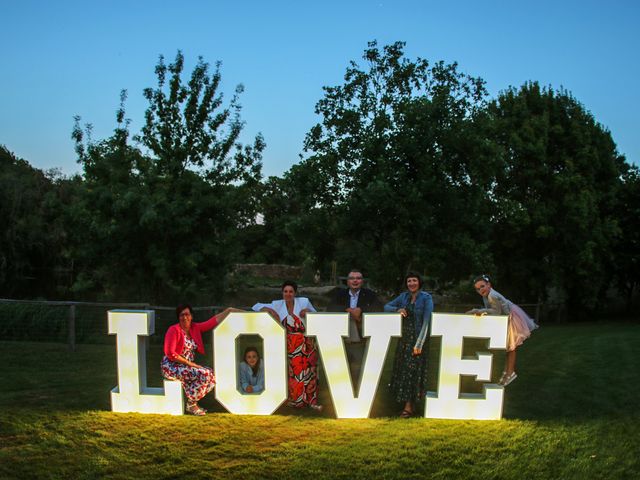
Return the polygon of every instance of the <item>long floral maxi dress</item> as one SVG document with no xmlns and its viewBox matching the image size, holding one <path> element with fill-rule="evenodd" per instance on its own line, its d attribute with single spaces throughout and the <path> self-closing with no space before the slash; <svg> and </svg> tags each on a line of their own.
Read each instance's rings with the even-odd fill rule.
<svg viewBox="0 0 640 480">
<path fill-rule="evenodd" d="M 287 332 L 288 374 L 288 402 L 290 406 L 300 408 L 305 406 L 317 404 L 317 370 L 318 356 L 314 340 L 305 336 L 305 324 L 295 315 L 291 314 L 283 322 Z"/>
<path fill-rule="evenodd" d="M 407 312 L 407 316 L 402 319 L 402 336 L 397 345 L 390 388 L 397 402 L 417 401 L 423 396 L 427 385 L 427 366 L 428 350 L 424 346 L 421 355 L 413 356 L 413 351 L 417 338 L 414 304 L 410 304 L 406 308 Z"/>
<path fill-rule="evenodd" d="M 178 362 L 172 361 L 165 355 L 161 363 L 161 369 L 163 377 L 168 380 L 177 380 L 181 382 L 187 399 L 187 403 L 194 403 L 201 399 L 214 388 L 216 381 L 215 376 L 212 369 L 205 367 L 196 368 Z M 193 362 L 195 357 L 194 353 L 197 347 L 196 342 L 191 338 L 185 338 L 184 348 L 181 355 L 189 361 Z"/>
</svg>

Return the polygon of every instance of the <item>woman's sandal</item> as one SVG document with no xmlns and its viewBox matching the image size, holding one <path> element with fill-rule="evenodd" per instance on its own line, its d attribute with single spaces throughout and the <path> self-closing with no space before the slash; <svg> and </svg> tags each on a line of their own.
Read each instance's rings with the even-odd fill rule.
<svg viewBox="0 0 640 480">
<path fill-rule="evenodd" d="M 206 411 L 202 409 L 196 404 L 188 404 L 186 407 L 186 412 L 193 415 L 198 416 L 202 416 L 206 415 Z"/>
<path fill-rule="evenodd" d="M 400 413 L 400 417 L 403 418 L 410 418 L 413 416 L 413 412 L 409 411 L 405 409 Z"/>
</svg>

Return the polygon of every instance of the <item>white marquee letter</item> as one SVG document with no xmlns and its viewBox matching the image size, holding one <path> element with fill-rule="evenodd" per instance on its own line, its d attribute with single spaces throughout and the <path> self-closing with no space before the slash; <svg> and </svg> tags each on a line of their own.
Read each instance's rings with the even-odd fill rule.
<svg viewBox="0 0 640 480">
<path fill-rule="evenodd" d="M 338 418 L 368 418 L 382 371 L 391 337 L 401 335 L 401 314 L 364 314 L 363 319 L 363 336 L 369 337 L 368 348 L 363 359 L 361 382 L 357 399 L 353 390 L 343 338 L 348 336 L 348 328 L 349 318 L 347 313 L 308 313 L 307 318 L 307 335 L 316 335 L 329 388 Z"/>
<path fill-rule="evenodd" d="M 266 312 L 251 313 L 233 312 L 214 331 L 214 360 L 217 384 L 216 389 L 216 398 L 229 412 L 237 414 L 271 415 L 287 398 L 287 378 L 286 332 L 283 327 L 279 324 Z M 237 390 L 238 370 L 236 348 L 236 337 L 243 335 L 256 334 L 262 336 L 264 349 L 263 356 L 265 379 L 265 390 L 258 394 L 242 394 Z"/>
<path fill-rule="evenodd" d="M 478 352 L 477 357 L 462 358 L 463 339 L 471 337 L 489 338 L 489 348 L 498 349 L 506 349 L 507 327 L 507 316 L 485 316 L 446 314 L 433 313 L 431 336 L 442 336 L 442 345 L 438 385 L 438 392 L 428 392 L 426 401 L 425 414 L 426 418 L 490 420 L 502 418 L 504 388 L 494 384 L 484 385 L 484 394 L 460 394 L 460 375 L 476 375 L 479 381 L 490 381 L 492 354 Z"/>
<path fill-rule="evenodd" d="M 178 415 L 183 413 L 182 387 L 180 382 L 164 380 L 164 388 L 153 388 L 147 387 L 146 373 L 146 356 L 148 336 L 154 333 L 155 311 L 125 310 L 113 310 L 108 312 L 108 322 L 109 334 L 116 334 L 118 385 L 111 392 L 112 411 L 119 412 L 160 413 Z"/>
</svg>

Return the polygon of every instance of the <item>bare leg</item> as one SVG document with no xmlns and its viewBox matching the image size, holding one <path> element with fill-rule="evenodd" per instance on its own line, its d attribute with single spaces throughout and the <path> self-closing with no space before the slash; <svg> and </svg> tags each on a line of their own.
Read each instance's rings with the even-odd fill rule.
<svg viewBox="0 0 640 480">
<path fill-rule="evenodd" d="M 507 376 L 514 372 L 515 371 L 516 359 L 516 351 L 515 349 L 507 352 L 506 357 L 506 366 L 505 370 L 507 374 Z"/>
<path fill-rule="evenodd" d="M 404 410 L 410 413 L 413 413 L 413 406 L 411 401 L 408 401 L 405 403 Z"/>
</svg>

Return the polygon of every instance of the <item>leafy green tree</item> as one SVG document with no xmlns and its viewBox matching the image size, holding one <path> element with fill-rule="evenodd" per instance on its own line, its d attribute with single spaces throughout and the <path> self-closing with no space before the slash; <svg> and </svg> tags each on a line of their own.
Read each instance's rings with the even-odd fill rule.
<svg viewBox="0 0 640 480">
<path fill-rule="evenodd" d="M 156 69 L 158 88 L 143 91 L 150 104 L 145 116 L 146 123 L 132 145 L 124 108 L 124 92 L 117 116 L 118 125 L 111 138 L 94 143 L 80 127 L 77 119 L 74 133 L 79 161 L 83 164 L 86 188 L 80 214 L 74 217 L 83 219 L 86 238 L 79 242 L 76 252 L 83 268 L 76 284 L 78 290 L 97 291 L 110 298 L 172 301 L 186 296 L 211 301 L 222 292 L 224 275 L 240 250 L 237 231 L 252 223 L 256 213 L 257 201 L 255 193 L 261 174 L 261 153 L 265 146 L 261 136 L 255 138 L 253 145 L 243 147 L 237 140 L 242 127 L 238 98 L 240 87 L 228 106 L 223 106 L 223 96 L 218 91 L 220 79 L 219 64 L 211 76 L 208 65 L 200 58 L 187 84 L 182 81 L 184 59 L 179 51 L 174 62 L 166 66 L 161 56 Z"/>
<path fill-rule="evenodd" d="M 61 223 L 57 219 L 60 213 L 60 206 L 57 196 L 57 185 L 60 180 L 54 173 L 46 174 L 32 167 L 25 160 L 18 158 L 5 147 L 0 145 L 0 217 L 2 221 L 0 225 L 0 297 L 11 298 L 30 298 L 55 294 L 56 272 L 61 267 L 60 256 L 64 239 L 64 230 Z"/>
<path fill-rule="evenodd" d="M 127 95 L 123 90 L 117 117 L 117 126 L 112 136 L 97 142 L 92 141 L 90 125 L 82 132 L 77 118 L 73 132 L 78 160 L 83 166 L 84 178 L 75 197 L 76 201 L 67 207 L 67 219 L 74 233 L 72 253 L 75 262 L 76 274 L 72 288 L 75 294 L 97 295 L 105 299 L 120 298 L 127 300 L 128 291 L 139 300 L 152 293 L 155 279 L 147 261 L 145 242 L 149 234 L 141 217 L 141 206 L 145 204 L 149 193 L 145 179 L 151 160 L 136 147 L 129 144 L 128 122 L 125 118 L 124 103 Z M 148 287 L 152 287 L 152 291 L 144 291 Z"/>
<path fill-rule="evenodd" d="M 622 176 L 622 185 L 617 198 L 615 214 L 619 227 L 619 235 L 614 246 L 614 257 L 613 261 L 615 282 L 625 297 L 627 313 L 633 312 L 634 300 L 637 300 L 638 290 L 640 286 L 640 279 L 638 273 L 640 269 L 640 228 L 637 223 L 640 216 L 640 171 L 637 166 L 629 166 Z"/>
<path fill-rule="evenodd" d="M 624 167 L 624 158 L 618 152 L 609 132 L 576 100 L 567 91 L 542 88 L 533 81 L 517 89 L 512 88 L 502 93 L 489 107 L 493 141 L 499 145 L 501 163 L 491 193 L 494 201 L 493 216 L 493 250 L 499 277 L 524 299 L 549 298 L 563 302 L 576 311 L 595 307 L 611 277 L 612 251 L 614 239 L 619 235 L 619 226 L 614 214 L 615 200 L 620 188 L 620 180 Z"/>
<path fill-rule="evenodd" d="M 487 206 L 485 191 L 491 178 L 492 150 L 480 133 L 475 120 L 483 111 L 486 93 L 482 80 L 459 72 L 456 64 L 435 63 L 419 58 L 413 61 L 404 57 L 404 43 L 399 42 L 380 48 L 372 41 L 363 54 L 366 69 L 352 61 L 346 72 L 343 85 L 324 88 L 325 95 L 316 106 L 316 113 L 322 116 L 322 122 L 311 129 L 306 138 L 305 149 L 310 155 L 298 168 L 314 171 L 321 189 L 315 194 L 317 205 L 329 211 L 338 222 L 338 240 L 332 239 L 337 258 L 343 269 L 357 263 L 380 285 L 393 288 L 408 269 L 417 269 L 443 281 L 452 281 L 468 275 L 485 259 L 488 229 L 481 222 Z"/>
<path fill-rule="evenodd" d="M 262 262 L 300 264 L 310 261 L 315 265 L 328 264 L 333 258 L 336 229 L 336 224 L 330 210 L 319 203 L 316 195 L 324 186 L 320 184 L 322 177 L 306 165 L 294 165 L 282 178 L 271 177 L 264 183 L 261 205 L 261 210 L 264 220 L 264 226 L 257 231 L 252 243 L 256 243 L 252 260 Z"/>
<path fill-rule="evenodd" d="M 159 87 L 144 89 L 144 96 L 150 103 L 145 115 L 145 124 L 140 135 L 135 137 L 151 151 L 154 157 L 154 166 L 158 174 L 176 178 L 190 168 L 204 168 L 207 180 L 214 185 L 226 185 L 231 182 L 242 181 L 252 182 L 261 176 L 261 153 L 266 145 L 259 134 L 252 145 L 243 147 L 237 142 L 243 126 L 240 116 L 239 96 L 243 91 L 243 85 L 238 85 L 228 106 L 223 106 L 223 94 L 218 91 L 221 79 L 220 62 L 216 63 L 215 71 L 209 76 L 209 65 L 200 57 L 186 85 L 182 83 L 184 60 L 182 53 L 178 52 L 173 63 L 166 65 L 162 55 L 155 69 Z"/>
</svg>

